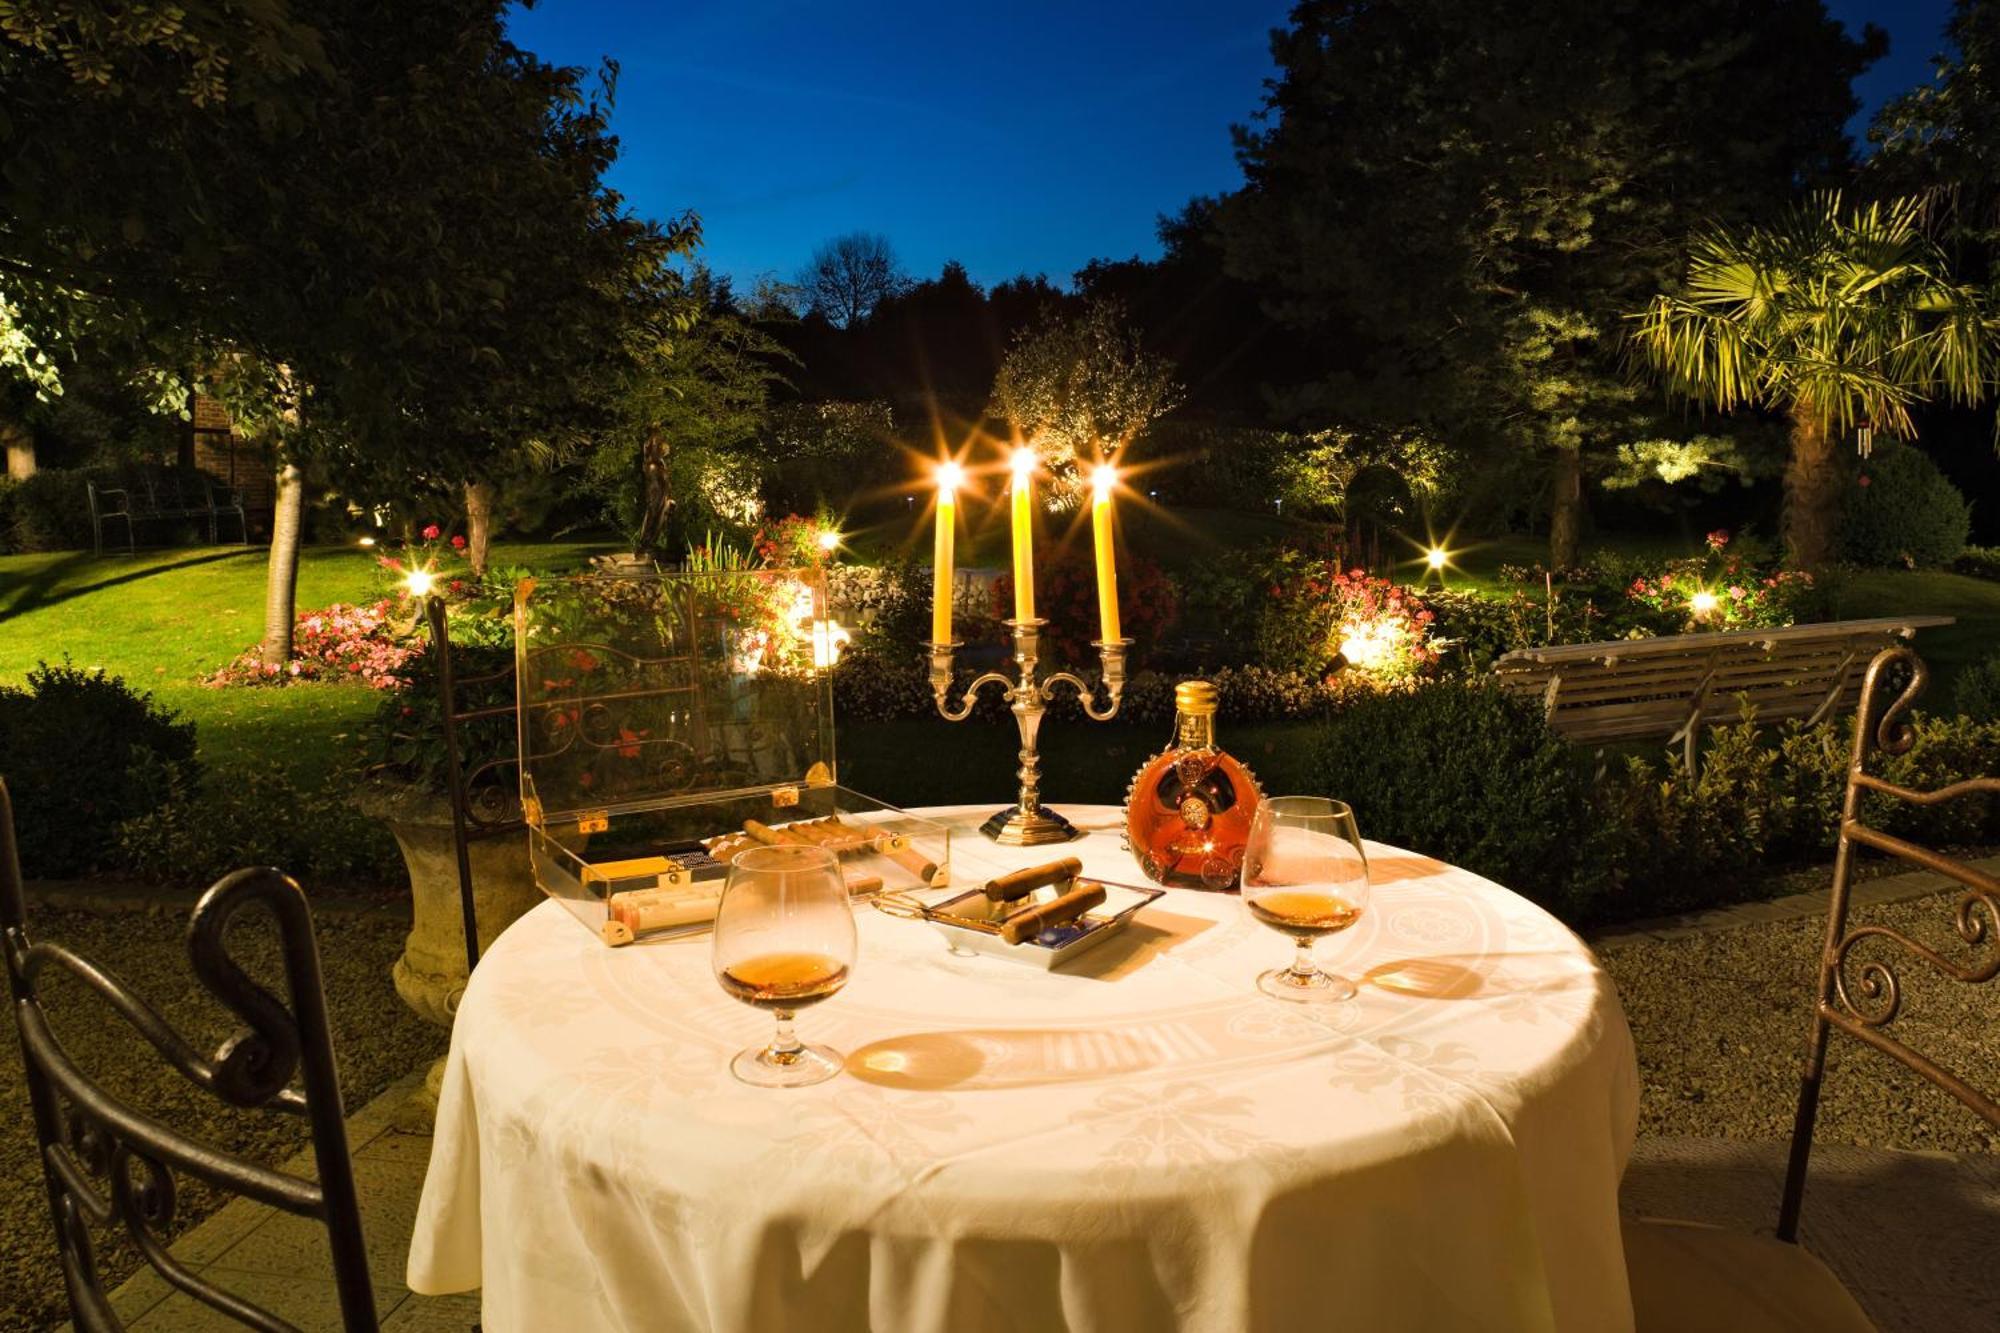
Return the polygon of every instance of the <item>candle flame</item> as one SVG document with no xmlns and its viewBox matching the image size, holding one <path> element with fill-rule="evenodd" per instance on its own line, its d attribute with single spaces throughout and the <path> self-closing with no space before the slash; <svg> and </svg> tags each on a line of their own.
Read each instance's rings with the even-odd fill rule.
<svg viewBox="0 0 2000 1333">
<path fill-rule="evenodd" d="M 948 460 L 940 464 L 936 469 L 935 476 L 937 484 L 942 491 L 954 491 L 963 483 L 965 474 L 962 466 L 955 461 Z"/>
<path fill-rule="evenodd" d="M 1117 471 L 1111 464 L 1102 464 L 1093 469 L 1092 482 L 1095 493 L 1098 497 L 1108 497 L 1115 488 L 1118 477 Z"/>
<path fill-rule="evenodd" d="M 1025 479 L 1031 475 L 1036 465 L 1036 454 L 1033 448 L 1025 445 L 1016 448 L 1012 454 L 1011 465 L 1016 479 Z"/>
</svg>

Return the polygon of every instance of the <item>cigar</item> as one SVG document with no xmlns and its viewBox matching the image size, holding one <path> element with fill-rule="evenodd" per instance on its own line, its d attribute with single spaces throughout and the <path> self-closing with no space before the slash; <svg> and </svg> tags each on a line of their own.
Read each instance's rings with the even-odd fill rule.
<svg viewBox="0 0 2000 1333">
<path fill-rule="evenodd" d="M 989 880 L 982 889 L 986 897 L 992 902 L 1007 902 L 1016 900 L 1038 888 L 1073 879 L 1082 873 L 1081 860 L 1071 857 L 1017 871 Z"/>
<path fill-rule="evenodd" d="M 635 936 L 643 932 L 693 924 L 714 918 L 720 893 L 700 890 L 656 888 L 615 893 L 607 899 L 611 918 L 623 925 Z"/>
<path fill-rule="evenodd" d="M 873 846 L 877 852 L 911 872 L 924 884 L 932 883 L 939 867 L 936 862 L 914 848 L 889 835 L 885 835 L 875 840 Z"/>
<path fill-rule="evenodd" d="M 1073 920 L 1106 901 L 1106 890 L 1100 883 L 1082 882 L 1074 888 L 1052 901 L 1024 909 L 1011 915 L 1001 924 L 1000 935 L 1007 944 L 1017 945 L 1038 935 L 1048 928 Z"/>
<path fill-rule="evenodd" d="M 749 849 L 763 844 L 743 833 L 733 833 L 713 838 L 708 844 L 709 856 L 725 864 L 732 863 L 736 856 Z"/>
</svg>

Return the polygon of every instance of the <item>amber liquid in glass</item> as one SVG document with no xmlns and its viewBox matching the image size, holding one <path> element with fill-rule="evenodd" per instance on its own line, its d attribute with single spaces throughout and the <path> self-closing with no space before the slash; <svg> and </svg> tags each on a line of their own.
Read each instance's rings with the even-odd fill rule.
<svg viewBox="0 0 2000 1333">
<path fill-rule="evenodd" d="M 1143 872 L 1157 883 L 1179 887 L 1229 889 L 1236 885 L 1260 791 L 1249 769 L 1214 743 L 1212 686 L 1206 695 L 1184 696 L 1184 687 L 1176 693 L 1183 705 L 1177 713 L 1174 744 L 1147 762 L 1133 779 L 1125 812 L 1128 843 Z"/>
<path fill-rule="evenodd" d="M 1341 931 L 1352 925 L 1360 917 L 1360 910 L 1335 893 L 1303 889 L 1271 891 L 1247 898 L 1246 903 L 1254 918 L 1264 924 L 1299 939 L 1311 939 Z"/>
<path fill-rule="evenodd" d="M 776 953 L 751 957 L 726 968 L 718 975 L 722 986 L 731 996 L 751 1005 L 770 1009 L 792 1011 L 821 1001 L 838 992 L 845 983 L 848 968 L 834 959 L 813 953 Z"/>
</svg>

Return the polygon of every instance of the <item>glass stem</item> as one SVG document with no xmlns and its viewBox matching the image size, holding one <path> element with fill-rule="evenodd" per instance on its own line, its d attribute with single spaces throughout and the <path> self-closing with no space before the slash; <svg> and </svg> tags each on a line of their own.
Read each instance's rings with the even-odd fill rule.
<svg viewBox="0 0 2000 1333">
<path fill-rule="evenodd" d="M 776 1027 L 773 1039 L 766 1052 L 766 1057 L 771 1063 L 788 1064 L 797 1058 L 803 1048 L 794 1031 L 793 1025 L 794 1015 L 793 1011 L 775 1010 Z"/>
<path fill-rule="evenodd" d="M 1318 972 L 1313 957 L 1314 940 L 1308 938 L 1300 938 L 1295 941 L 1296 949 L 1290 973 L 1293 978 L 1303 981 L 1314 976 Z"/>
</svg>

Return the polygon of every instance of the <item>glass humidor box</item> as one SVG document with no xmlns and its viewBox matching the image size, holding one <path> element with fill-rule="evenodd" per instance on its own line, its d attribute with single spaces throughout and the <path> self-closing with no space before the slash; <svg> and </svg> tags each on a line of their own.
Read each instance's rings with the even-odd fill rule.
<svg viewBox="0 0 2000 1333">
<path fill-rule="evenodd" d="M 838 784 L 830 670 L 845 635 L 830 614 L 822 571 L 791 569 L 601 575 L 520 582 L 514 607 L 521 795 L 536 883 L 609 945 L 706 929 L 712 922 L 731 858 L 750 847 L 808 841 L 833 850 L 853 895 L 930 889 L 949 883 L 949 829 Z"/>
</svg>

